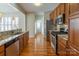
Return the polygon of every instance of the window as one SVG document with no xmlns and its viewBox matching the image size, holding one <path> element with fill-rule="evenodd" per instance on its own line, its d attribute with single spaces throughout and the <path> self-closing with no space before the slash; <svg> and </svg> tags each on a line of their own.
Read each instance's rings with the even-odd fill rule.
<svg viewBox="0 0 79 59">
<path fill-rule="evenodd" d="M 18 28 L 19 28 L 19 18 L 17 17 L 15 17 L 13 21 L 12 17 L 3 17 L 1 18 L 0 19 L 0 33 L 2 31 L 15 30 Z"/>
</svg>

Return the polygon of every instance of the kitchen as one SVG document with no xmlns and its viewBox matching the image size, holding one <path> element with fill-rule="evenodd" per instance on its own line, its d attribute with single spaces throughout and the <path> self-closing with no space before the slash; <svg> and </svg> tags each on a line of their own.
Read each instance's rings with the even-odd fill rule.
<svg viewBox="0 0 79 59">
<path fill-rule="evenodd" d="M 26 15 L 25 9 L 27 12 L 29 9 L 28 10 L 26 10 L 27 8 L 26 9 L 24 5 L 28 5 L 30 9 L 30 6 L 32 6 L 31 8 L 34 7 L 34 6 L 31 5 L 29 6 L 27 3 L 25 3 L 24 4 L 22 3 L 22 4 L 20 3 L 19 4 L 9 4 L 8 6 L 7 4 L 2 4 L 0 5 L 0 9 L 1 11 L 5 11 L 5 13 L 4 12 L 0 14 L 0 15 L 2 18 L 0 18 L 1 19 L 0 21 L 2 22 L 0 24 L 1 29 L 0 30 L 1 32 L 0 32 L 0 56 L 28 56 L 28 53 L 30 56 L 33 56 L 34 55 L 34 56 L 38 56 L 41 55 L 41 56 L 79 56 L 79 45 L 78 45 L 79 42 L 78 42 L 78 39 L 79 37 L 78 37 L 78 34 L 79 34 L 78 30 L 79 28 L 78 28 L 79 23 L 78 23 L 79 21 L 78 21 L 78 16 L 79 16 L 78 12 L 79 13 L 79 9 L 78 8 L 79 7 L 78 5 L 79 5 L 78 3 L 76 3 L 74 4 L 74 3 L 60 3 L 60 4 L 59 3 L 46 3 L 46 4 L 51 4 L 51 7 L 50 7 L 51 8 L 51 12 L 48 14 L 49 17 L 48 20 L 46 20 L 44 19 L 44 22 L 46 22 L 46 23 L 44 23 L 44 25 L 41 26 L 44 26 L 43 33 L 42 33 L 43 35 L 41 36 L 40 33 L 36 33 L 36 34 L 34 34 L 35 28 L 33 24 L 35 24 L 35 20 L 33 21 L 33 19 L 35 19 L 36 15 L 38 16 L 40 16 L 37 14 L 35 15 L 35 18 L 33 14 L 28 14 L 28 15 Z M 43 43 L 41 39 L 40 40 L 35 40 L 35 37 L 37 38 L 36 36 L 39 36 L 41 38 L 41 37 L 44 36 L 45 39 L 46 39 L 46 41 L 44 40 L 46 43 Z M 33 46 L 33 44 L 31 45 L 31 47 L 28 47 L 30 45 L 31 42 L 29 43 L 29 40 L 31 40 L 35 45 Z M 45 15 L 43 13 L 40 13 L 40 15 L 44 16 L 44 17 L 47 17 L 45 16 L 46 14 Z M 44 45 L 46 49 L 44 49 L 44 47 L 42 47 L 42 44 L 46 44 L 46 45 Z M 46 12 L 47 10 L 44 9 L 39 9 L 42 10 Z M 3 25 L 6 25 L 10 27 L 6 27 L 6 26 L 3 27 Z M 29 52 L 28 48 L 33 52 Z M 34 50 L 33 51 L 31 49 L 36 49 L 36 51 Z M 53 51 L 53 53 L 48 53 L 49 52 Z M 35 11 L 38 12 L 38 9 L 37 10 L 33 10 Z M 32 21 L 26 21 L 27 19 Z M 32 24 L 31 26 L 29 26 L 28 24 Z M 6 14 L 7 16 L 4 15 L 6 12 L 7 14 Z M 41 44 L 40 46 L 37 45 L 39 43 L 39 44 Z M 44 54 L 41 51 L 45 52 Z M 45 8 L 45 6 L 41 8 Z M 7 9 L 5 9 L 5 7 L 7 7 Z M 47 46 L 47 42 L 49 45 Z M 9 9 L 10 11 L 6 10 Z M 41 6 L 43 6 L 44 3 Z M 23 55 L 22 55 L 22 52 L 23 52 Z M 39 47 L 41 46 L 42 48 Z M 8 11 L 9 13 L 7 13 Z M 5 16 L 5 18 L 3 18 Z M 26 16 L 28 16 L 27 18 Z M 30 17 L 32 17 L 31 19 Z M 37 17 L 38 19 L 39 17 Z M 11 23 L 9 24 L 9 22 Z M 47 27 L 45 28 L 45 26 Z M 31 29 L 30 27 L 32 27 Z M 36 48 L 38 48 L 37 50 Z M 50 51 L 50 49 L 52 50 Z M 27 51 L 26 53 L 25 51 Z M 34 55 L 34 53 L 36 54 Z M 32 4 L 32 3 L 29 3 Z M 48 6 L 49 7 L 50 5 Z M 20 9 L 19 6 L 20 6 Z M 24 52 L 25 52 L 25 55 Z M 15 8 L 15 7 L 17 7 Z M 75 7 L 73 8 L 73 7 Z M 11 14 L 11 13 L 13 13 Z M 8 14 L 10 14 L 8 15 Z M 27 29 L 27 28 L 29 28 Z M 49 47 L 50 46 L 50 48 Z M 47 52 L 47 51 L 49 51 Z M 38 52 L 40 52 L 38 53 Z M 38 4 L 39 5 L 39 4 Z M 47 5 L 46 5 L 47 6 Z M 26 6 L 27 7 L 27 6 Z M 4 8 L 3 7 L 4 7 Z M 11 12 L 11 13 L 10 12 Z M 29 12 L 30 13 L 30 12 Z M 11 16 L 11 17 L 10 17 Z M 19 17 L 19 18 L 18 18 Z M 43 19 L 43 18 L 42 18 Z M 19 19 L 19 20 L 18 20 Z M 9 20 L 9 21 L 8 21 Z M 5 28 L 4 27 L 5 27 Z M 41 27 L 40 27 L 41 28 Z M 43 27 L 42 27 L 43 28 Z M 4 28 L 4 29 L 3 29 Z M 34 29 L 33 28 L 34 28 Z M 33 29 L 33 30 L 32 29 Z M 39 35 L 40 35 L 40 36 Z M 38 42 L 39 41 L 39 42 Z M 38 42 L 38 43 L 37 42 Z M 36 44 L 35 43 L 36 43 Z M 42 43 L 42 44 L 41 43 Z M 46 47 L 47 46 L 47 47 Z M 42 49 L 43 49 L 43 50 Z M 40 53 L 41 52 L 41 53 Z M 30 54 L 29 53 L 30 53 Z M 33 54 L 32 54 L 33 53 Z M 47 53 L 47 54 L 46 54 Z M 49 54 L 49 55 L 48 55 Z"/>
</svg>

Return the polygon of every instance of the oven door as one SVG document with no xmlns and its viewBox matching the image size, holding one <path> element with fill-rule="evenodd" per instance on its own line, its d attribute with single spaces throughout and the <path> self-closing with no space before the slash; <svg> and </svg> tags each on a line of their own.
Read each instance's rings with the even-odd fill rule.
<svg viewBox="0 0 79 59">
<path fill-rule="evenodd" d="M 51 43 L 52 49 L 53 47 L 56 52 L 56 36 L 55 36 L 51 34 Z"/>
</svg>

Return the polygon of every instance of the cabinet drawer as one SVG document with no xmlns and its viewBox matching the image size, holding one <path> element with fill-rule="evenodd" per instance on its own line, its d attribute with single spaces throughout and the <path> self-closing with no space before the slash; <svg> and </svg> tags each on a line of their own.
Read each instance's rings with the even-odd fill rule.
<svg viewBox="0 0 79 59">
<path fill-rule="evenodd" d="M 4 52 L 4 45 L 0 46 L 0 53 L 3 52 Z"/>
<path fill-rule="evenodd" d="M 4 52 L 2 52 L 1 51 L 0 56 L 4 56 Z"/>
</svg>

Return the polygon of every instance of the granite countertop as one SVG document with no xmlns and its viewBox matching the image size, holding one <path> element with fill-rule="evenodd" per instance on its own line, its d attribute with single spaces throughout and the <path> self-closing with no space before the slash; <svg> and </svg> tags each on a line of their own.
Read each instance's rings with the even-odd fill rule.
<svg viewBox="0 0 79 59">
<path fill-rule="evenodd" d="M 58 36 L 66 40 L 68 40 L 68 34 L 58 34 Z"/>
<path fill-rule="evenodd" d="M 20 33 L 22 34 L 13 35 L 5 39 L 1 39 L 0 42 L 0 46 L 5 44 L 10 41 L 17 37 L 22 35 L 23 34 L 25 33 Z"/>
</svg>

